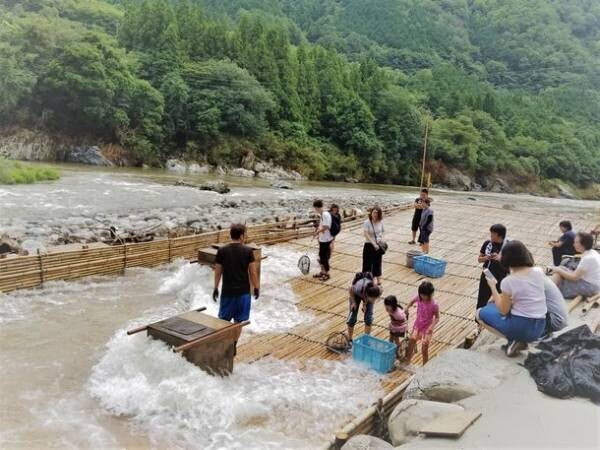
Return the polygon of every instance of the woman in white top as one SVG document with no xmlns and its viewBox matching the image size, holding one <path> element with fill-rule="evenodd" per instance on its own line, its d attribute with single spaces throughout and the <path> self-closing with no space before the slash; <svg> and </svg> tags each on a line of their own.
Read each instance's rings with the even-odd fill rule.
<svg viewBox="0 0 600 450">
<path fill-rule="evenodd" d="M 575 238 L 574 246 L 577 253 L 581 253 L 582 257 L 577 267 L 574 271 L 562 266 L 553 268 L 554 274 L 552 278 L 555 283 L 559 288 L 565 298 L 573 298 L 579 295 L 590 297 L 600 293 L 600 256 L 597 251 L 593 250 L 594 239 L 591 233 L 579 232 Z"/>
<path fill-rule="evenodd" d="M 375 206 L 370 210 L 368 219 L 363 224 L 363 232 L 365 240 L 362 257 L 362 272 L 371 272 L 376 280 L 378 285 L 381 285 L 382 267 L 382 258 L 383 254 L 379 245 L 383 240 L 384 231 L 383 220 L 383 214 L 382 210 L 379 206 Z"/>
<path fill-rule="evenodd" d="M 501 264 L 510 270 L 510 274 L 501 281 L 501 294 L 497 289 L 495 280 L 487 280 L 493 295 L 490 303 L 477 311 L 476 318 L 480 325 L 492 332 L 507 338 L 506 354 L 511 357 L 527 347 L 527 343 L 535 341 L 541 337 L 545 328 L 547 310 L 544 286 L 545 275 L 541 268 L 534 267 L 534 261 L 531 254 L 524 244 L 519 241 L 510 241 L 504 245 L 501 255 Z"/>
</svg>

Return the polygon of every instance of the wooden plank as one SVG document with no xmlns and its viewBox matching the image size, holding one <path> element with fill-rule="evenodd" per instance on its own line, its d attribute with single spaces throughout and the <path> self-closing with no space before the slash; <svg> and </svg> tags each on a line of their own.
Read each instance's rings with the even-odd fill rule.
<svg viewBox="0 0 600 450">
<path fill-rule="evenodd" d="M 461 436 L 467 428 L 471 426 L 482 414 L 481 412 L 471 411 L 462 411 L 460 412 L 447 414 L 436 418 L 424 426 L 424 427 L 419 431 L 429 437 L 442 437 L 457 438 Z"/>
</svg>

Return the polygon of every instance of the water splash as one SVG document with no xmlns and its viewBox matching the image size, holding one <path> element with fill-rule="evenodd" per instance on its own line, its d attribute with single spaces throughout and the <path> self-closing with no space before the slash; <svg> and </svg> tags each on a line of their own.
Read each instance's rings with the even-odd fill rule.
<svg viewBox="0 0 600 450">
<path fill-rule="evenodd" d="M 298 324 L 311 319 L 312 315 L 298 310 L 297 305 L 298 298 L 286 282 L 298 273 L 297 262 L 299 256 L 298 252 L 276 247 L 266 247 L 262 255 L 266 257 L 262 264 L 261 296 L 258 301 L 253 300 L 251 316 L 251 325 L 244 330 L 257 333 L 274 332 L 288 329 Z M 195 309 L 203 306 L 207 308 L 206 313 L 217 316 L 218 312 L 218 304 L 212 301 L 213 273 L 207 266 L 185 263 L 174 273 L 165 279 L 160 288 L 159 293 L 165 295 L 174 295 L 178 304 L 188 309 Z"/>
<path fill-rule="evenodd" d="M 350 414 L 354 415 L 383 394 L 376 374 L 351 362 L 338 362 L 311 360 L 302 362 L 263 359 L 251 364 L 237 364 L 233 373 L 228 379 L 210 376 L 171 351 L 162 343 L 140 335 L 130 338 L 119 332 L 109 343 L 107 353 L 93 370 L 88 385 L 89 393 L 99 401 L 102 407 L 114 414 L 127 417 L 147 434 L 157 449 L 166 446 L 170 448 L 237 449 L 302 449 L 314 447 L 328 438 L 337 425 Z"/>
</svg>

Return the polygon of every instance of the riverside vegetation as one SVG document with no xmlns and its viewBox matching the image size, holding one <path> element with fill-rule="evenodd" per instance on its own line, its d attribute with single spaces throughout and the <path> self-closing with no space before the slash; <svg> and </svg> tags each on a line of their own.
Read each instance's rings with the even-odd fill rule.
<svg viewBox="0 0 600 450">
<path fill-rule="evenodd" d="M 51 181 L 59 179 L 60 176 L 58 171 L 52 168 L 37 165 L 33 165 L 14 161 L 9 161 L 0 157 L 0 184 L 28 184 L 43 181 Z"/>
<path fill-rule="evenodd" d="M 486 187 L 485 178 L 499 174 L 513 186 L 554 188 L 553 178 L 590 190 L 600 181 L 600 44 L 600 2 L 588 0 L 460 0 L 456 1 L 410 0 L 159 0 L 127 1 L 73 0 L 0 1 L 0 121 L 6 133 L 18 128 L 33 128 L 53 135 L 122 146 L 130 164 L 162 165 L 168 158 L 179 157 L 214 165 L 238 166 L 247 153 L 315 179 L 357 179 L 376 182 L 418 183 L 425 122 L 430 131 L 428 168 L 438 180 L 450 170 L 458 169 Z"/>
</svg>

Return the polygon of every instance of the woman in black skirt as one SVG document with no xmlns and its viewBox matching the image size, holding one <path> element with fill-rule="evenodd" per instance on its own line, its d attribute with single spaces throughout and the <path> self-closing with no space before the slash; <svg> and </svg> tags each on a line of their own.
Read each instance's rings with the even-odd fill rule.
<svg viewBox="0 0 600 450">
<path fill-rule="evenodd" d="M 370 210 L 368 219 L 363 224 L 363 232 L 365 239 L 362 258 L 362 272 L 371 272 L 373 276 L 376 280 L 378 285 L 381 286 L 382 266 L 382 259 L 383 253 L 380 248 L 379 244 L 383 241 L 384 230 L 383 221 L 383 214 L 382 210 L 379 206 L 375 206 Z"/>
</svg>

